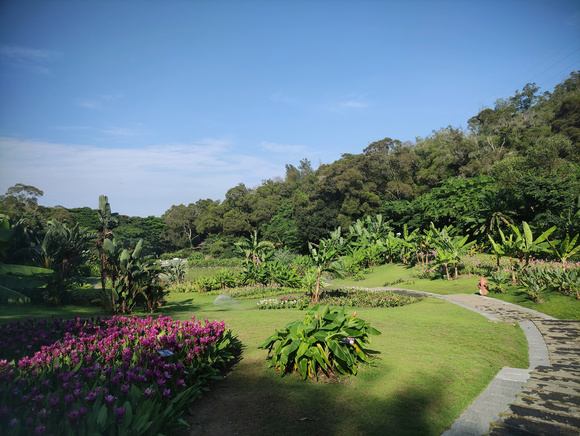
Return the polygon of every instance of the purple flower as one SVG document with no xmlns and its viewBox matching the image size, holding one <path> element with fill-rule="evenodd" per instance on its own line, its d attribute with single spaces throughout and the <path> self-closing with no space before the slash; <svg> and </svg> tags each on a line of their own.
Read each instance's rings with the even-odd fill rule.
<svg viewBox="0 0 580 436">
<path fill-rule="evenodd" d="M 99 394 L 95 391 L 89 391 L 86 396 L 85 399 L 90 404 L 92 404 L 96 399 L 98 395 Z"/>
<path fill-rule="evenodd" d="M 149 388 L 148 388 L 143 392 L 143 397 L 144 395 L 145 399 L 150 399 L 153 395 L 156 392 L 153 389 Z"/>
<path fill-rule="evenodd" d="M 104 400 L 107 406 L 110 407 L 112 406 L 117 399 L 115 396 L 111 395 L 108 395 L 104 397 Z"/>
<path fill-rule="evenodd" d="M 68 413 L 68 417 L 72 424 L 77 422 L 79 417 L 79 413 L 78 410 L 72 410 L 72 411 Z"/>
</svg>

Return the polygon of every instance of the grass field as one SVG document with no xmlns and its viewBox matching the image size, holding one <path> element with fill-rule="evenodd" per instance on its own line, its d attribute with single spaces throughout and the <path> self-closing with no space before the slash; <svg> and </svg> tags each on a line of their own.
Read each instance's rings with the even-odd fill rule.
<svg viewBox="0 0 580 436">
<path fill-rule="evenodd" d="M 374 268 L 372 274 L 367 275 L 364 280 L 357 281 L 348 279 L 344 280 L 336 279 L 328 282 L 328 286 L 333 288 L 342 287 L 366 287 L 370 288 L 388 286 L 434 293 L 442 295 L 457 294 L 470 294 L 478 292 L 477 282 L 480 280 L 480 276 L 461 277 L 457 280 L 439 280 L 419 279 L 411 276 L 411 269 L 399 264 L 388 264 Z M 515 286 L 510 286 L 506 294 L 490 293 L 488 297 L 499 299 L 539 311 L 560 319 L 580 319 L 580 301 L 572 296 L 566 296 L 556 292 L 545 292 L 540 296 L 544 301 L 538 304 L 532 300 L 519 288 Z"/>
<path fill-rule="evenodd" d="M 193 416 L 186 418 L 192 425 L 192 431 L 185 434 L 325 434 L 355 434 L 440 435 L 480 393 L 503 366 L 527 368 L 527 344 L 524 334 L 518 326 L 489 322 L 486 318 L 441 300 L 429 299 L 405 307 L 382 309 L 357 309 L 358 316 L 370 322 L 383 335 L 374 337 L 371 348 L 378 353 L 373 365 L 363 367 L 357 376 L 304 382 L 292 375 L 281 378 L 275 370 L 267 367 L 266 352 L 256 348 L 276 329 L 281 329 L 288 322 L 304 316 L 304 312 L 295 309 L 277 310 L 256 310 L 256 300 L 235 302 L 231 304 L 214 306 L 215 297 L 198 294 L 179 293 L 170 295 L 168 304 L 162 308 L 160 314 L 183 320 L 195 315 L 197 319 L 224 320 L 238 335 L 244 346 L 242 358 L 225 379 L 216 383 L 203 399 L 193 404 Z M 19 318 L 48 316 L 81 317 L 100 312 L 100 307 L 88 307 L 0 306 L 0 321 L 5 322 Z"/>
<path fill-rule="evenodd" d="M 227 378 L 221 382 L 200 402 L 194 405 L 194 416 L 189 420 L 198 434 L 219 434 L 226 418 L 238 434 L 357 434 L 440 435 L 486 386 L 503 366 L 527 368 L 527 341 L 518 326 L 490 322 L 481 316 L 440 300 L 428 299 L 406 307 L 383 309 L 358 309 L 357 316 L 371 322 L 383 335 L 373 338 L 372 348 L 379 353 L 373 366 L 365 367 L 356 377 L 304 382 L 293 376 L 280 377 L 278 373 L 267 366 L 266 352 L 257 348 L 270 334 L 292 320 L 303 317 L 303 312 L 292 310 L 254 310 L 252 301 L 243 302 L 229 308 L 213 308 L 211 298 L 198 296 L 187 302 L 199 316 L 226 320 L 238 334 L 245 347 L 242 359 Z M 179 318 L 188 316 L 177 300 L 167 307 L 167 312 Z M 187 296 L 175 295 L 186 300 Z"/>
</svg>

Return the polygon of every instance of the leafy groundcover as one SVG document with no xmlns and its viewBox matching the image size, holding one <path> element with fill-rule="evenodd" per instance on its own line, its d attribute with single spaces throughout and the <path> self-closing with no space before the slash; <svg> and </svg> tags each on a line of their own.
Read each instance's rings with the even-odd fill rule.
<svg viewBox="0 0 580 436">
<path fill-rule="evenodd" d="M 240 343 L 223 321 L 174 321 L 169 317 L 95 317 L 88 319 L 63 320 L 54 318 L 11 323 L 0 326 L 0 429 L 6 435 L 154 435 L 171 432 L 187 426 L 181 416 L 193 400 L 199 397 L 210 379 L 219 377 L 220 370 L 234 360 L 240 350 Z"/>
</svg>

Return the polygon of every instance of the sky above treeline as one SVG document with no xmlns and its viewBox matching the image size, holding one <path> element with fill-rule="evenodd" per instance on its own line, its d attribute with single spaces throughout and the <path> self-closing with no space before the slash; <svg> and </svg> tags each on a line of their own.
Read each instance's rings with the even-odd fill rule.
<svg viewBox="0 0 580 436">
<path fill-rule="evenodd" d="M 222 200 L 227 190 L 241 183 L 252 189 L 267 179 L 285 176 L 285 163 L 297 166 L 302 158 L 310 159 L 313 167 L 334 162 L 344 153 L 359 154 L 371 142 L 387 137 L 412 142 L 446 126 L 467 129 L 467 120 L 500 98 L 508 98 L 527 83 L 536 83 L 542 92 L 551 90 L 580 67 L 580 2 L 555 0 L 449 1 L 296 0 L 292 1 L 162 0 L 137 1 L 7 0 L 0 2 L 0 194 L 19 182 L 44 190 L 40 205 L 97 208 L 99 194 L 108 195 L 113 211 L 132 216 L 160 216 L 173 205 L 193 203 L 200 199 Z"/>
</svg>

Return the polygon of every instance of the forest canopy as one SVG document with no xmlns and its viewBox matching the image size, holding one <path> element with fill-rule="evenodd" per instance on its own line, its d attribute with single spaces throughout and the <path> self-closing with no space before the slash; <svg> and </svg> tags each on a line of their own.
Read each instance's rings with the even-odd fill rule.
<svg viewBox="0 0 580 436">
<path fill-rule="evenodd" d="M 263 181 L 260 186 L 250 188 L 241 183 L 228 189 L 223 200 L 204 199 L 173 206 L 160 217 L 137 218 L 121 216 L 115 232 L 125 240 L 135 241 L 143 237 L 156 252 L 218 244 L 224 246 L 224 242 L 248 236 L 257 230 L 262 239 L 269 240 L 294 252 L 307 253 L 307 243 L 326 237 L 337 227 L 345 229 L 357 220 L 380 213 L 400 231 L 406 223 L 411 228 L 427 229 L 432 221 L 438 227 L 452 224 L 461 232 L 468 233 L 485 243 L 485 235 L 505 223 L 527 222 L 540 231 L 555 225 L 563 231 L 578 232 L 570 218 L 577 211 L 580 192 L 580 70 L 548 92 L 541 92 L 537 84 L 529 83 L 511 97 L 498 99 L 492 108 L 485 108 L 469 119 L 467 130 L 450 126 L 439 129 L 427 137 L 405 142 L 387 137 L 371 143 L 358 154 L 345 154 L 332 164 L 324 164 L 315 170 L 307 158 L 295 166 L 287 163 L 285 176 Z M 37 188 L 20 184 L 9 189 L 0 199 L 0 212 L 14 219 L 25 218 L 33 225 L 52 219 L 93 229 L 98 225 L 96 210 L 86 208 L 66 209 L 61 207 L 47 208 L 38 205 L 38 199 L 43 193 Z M 123 205 L 111 205 L 115 209 L 122 209 Z"/>
</svg>

